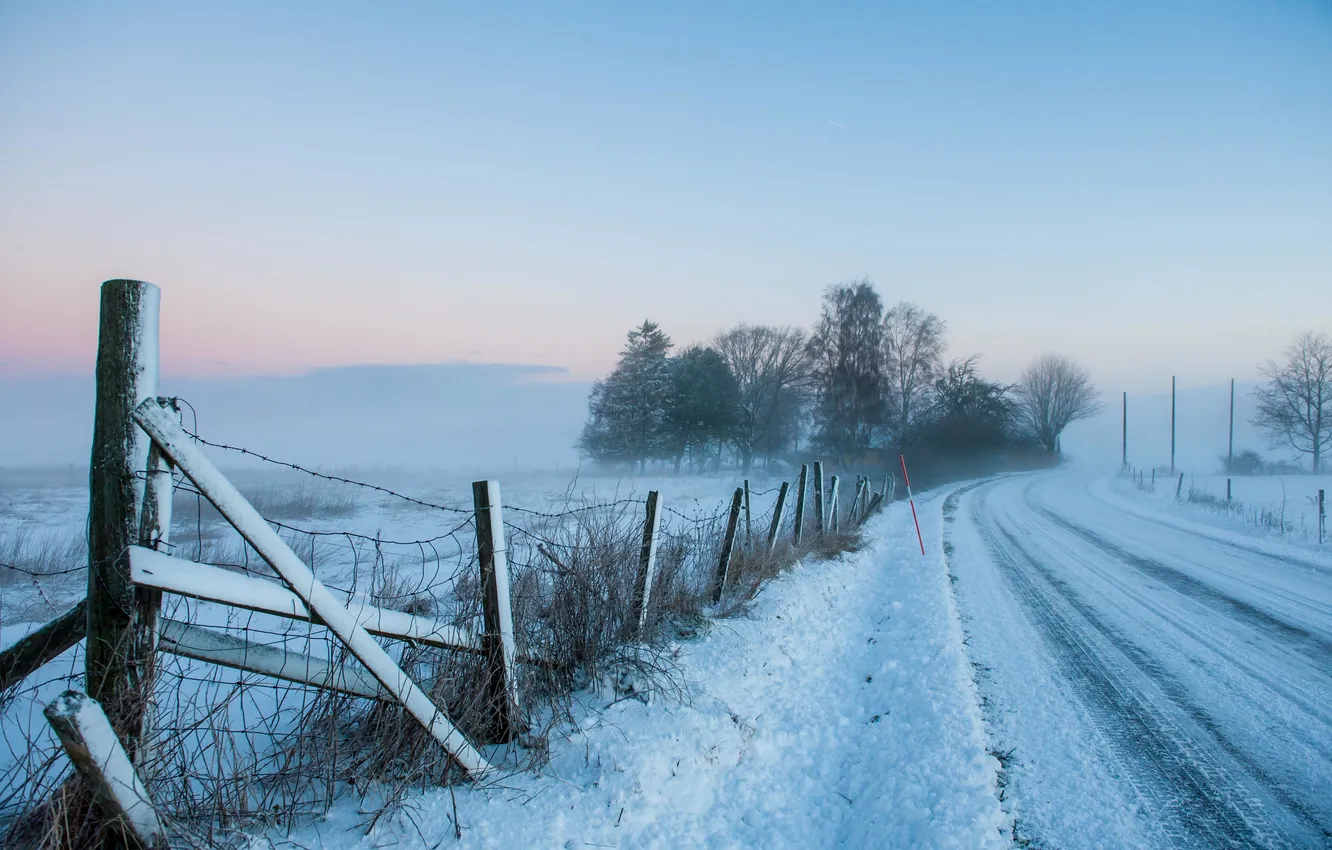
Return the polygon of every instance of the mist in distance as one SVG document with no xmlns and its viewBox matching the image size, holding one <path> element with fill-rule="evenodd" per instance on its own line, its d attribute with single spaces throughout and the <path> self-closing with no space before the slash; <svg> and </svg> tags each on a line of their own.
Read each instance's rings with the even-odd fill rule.
<svg viewBox="0 0 1332 850">
<path fill-rule="evenodd" d="M 221 378 L 163 377 L 161 394 L 182 397 L 198 412 L 198 434 L 209 440 L 238 446 L 302 465 L 338 469 L 376 467 L 425 469 L 493 476 L 514 472 L 572 472 L 579 462 L 573 444 L 586 413 L 588 383 L 573 379 L 560 367 L 499 364 L 444 364 L 401 366 L 360 366 L 318 369 L 301 375 Z M 9 404 L 0 416 L 0 466 L 87 466 L 91 444 L 94 384 L 91 375 L 0 381 L 0 393 L 22 404 Z M 244 464 L 239 454 L 219 457 L 224 464 Z M 195 430 L 194 415 L 183 407 L 185 427 Z"/>
</svg>

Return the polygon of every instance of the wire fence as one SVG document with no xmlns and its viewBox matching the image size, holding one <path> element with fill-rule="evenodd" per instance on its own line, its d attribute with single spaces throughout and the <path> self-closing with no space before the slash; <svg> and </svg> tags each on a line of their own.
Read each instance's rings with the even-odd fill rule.
<svg viewBox="0 0 1332 850">
<path fill-rule="evenodd" d="M 160 652 L 151 694 L 151 721 L 139 768 L 155 801 L 176 832 L 213 846 L 258 826 L 290 826 L 323 813 L 336 798 L 350 792 L 370 801 L 368 822 L 383 815 L 411 788 L 451 783 L 462 775 L 436 743 L 396 705 Z M 542 661 L 518 666 L 517 690 L 529 733 L 505 749 L 504 760 L 515 771 L 544 757 L 546 733 L 569 718 L 570 692 L 590 685 L 645 699 L 658 690 L 683 694 L 664 641 L 695 632 L 707 610 L 730 508 L 695 500 L 664 505 L 645 631 L 630 614 L 639 567 L 647 500 L 630 496 L 592 503 L 568 494 L 553 510 L 505 504 L 510 591 L 518 657 Z M 198 435 L 197 417 L 190 438 L 205 446 L 382 500 L 379 518 L 403 520 L 391 507 L 406 509 L 408 535 L 351 526 L 367 505 L 334 492 L 249 494 L 265 520 L 323 583 L 347 600 L 417 615 L 480 635 L 483 603 L 473 509 L 310 468 Z M 50 829 L 42 814 L 71 773 L 40 711 L 58 692 L 80 686 L 85 668 L 80 646 L 0 696 L 6 760 L 0 775 L 0 828 L 11 837 L 34 828 Z M 356 664 L 324 625 L 170 595 L 161 612 L 162 622 L 207 627 L 252 651 L 281 650 L 337 665 Z M 478 739 L 488 720 L 481 656 L 407 641 L 382 640 L 384 648 L 470 738 Z M 175 473 L 170 553 L 188 560 L 275 582 L 274 571 L 181 474 Z M 731 601 L 742 603 L 774 568 L 764 549 L 779 487 L 749 492 L 751 511 L 740 530 L 741 561 L 755 566 L 754 576 L 738 578 Z M 53 573 L 11 568 L 39 585 Z M 789 500 L 780 534 L 789 538 L 795 511 Z M 86 564 L 62 571 L 70 575 L 86 571 Z"/>
</svg>

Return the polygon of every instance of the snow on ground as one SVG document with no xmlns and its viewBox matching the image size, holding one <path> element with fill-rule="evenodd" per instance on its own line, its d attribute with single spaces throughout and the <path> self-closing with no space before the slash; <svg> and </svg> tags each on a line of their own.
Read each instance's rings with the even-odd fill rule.
<svg viewBox="0 0 1332 850">
<path fill-rule="evenodd" d="M 1008 842 L 996 793 L 997 760 L 987 755 L 976 694 L 942 560 L 939 512 L 923 502 L 928 558 L 919 555 L 909 509 L 899 502 L 868 525 L 866 548 L 831 561 L 804 563 L 766 588 L 748 617 L 719 621 L 702 637 L 679 645 L 680 662 L 692 685 L 688 705 L 659 699 L 650 704 L 605 693 L 580 693 L 576 727 L 553 736 L 549 764 L 538 774 L 513 774 L 497 786 L 455 788 L 462 847 L 998 847 Z M 444 838 L 453 846 L 453 798 L 448 790 L 433 789 L 411 799 L 407 810 L 366 837 L 358 826 L 363 820 L 352 800 L 335 808 L 326 820 L 291 837 L 304 846 L 429 848 Z"/>
</svg>

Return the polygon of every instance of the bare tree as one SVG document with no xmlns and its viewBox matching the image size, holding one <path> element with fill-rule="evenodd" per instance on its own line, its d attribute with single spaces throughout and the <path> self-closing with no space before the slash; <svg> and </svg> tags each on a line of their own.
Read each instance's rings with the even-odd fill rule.
<svg viewBox="0 0 1332 850">
<path fill-rule="evenodd" d="M 1323 452 L 1332 447 L 1332 340 L 1325 334 L 1310 331 L 1298 335 L 1286 349 L 1283 362 L 1269 360 L 1260 370 L 1267 380 L 1253 392 L 1259 409 L 1252 423 L 1267 431 L 1273 448 L 1288 447 L 1300 454 L 1311 454 L 1313 473 L 1321 472 Z"/>
<path fill-rule="evenodd" d="M 845 460 L 869 448 L 884 421 L 883 314 L 882 302 L 872 283 L 866 278 L 858 282 L 832 286 L 825 290 L 822 313 L 809 342 L 817 400 L 814 410 L 815 444 Z"/>
<path fill-rule="evenodd" d="M 733 438 L 741 455 L 744 471 L 748 475 L 755 453 L 770 452 L 789 442 L 797 431 L 800 414 L 808 395 L 809 365 L 806 353 L 807 338 L 803 331 L 794 327 L 758 326 L 742 324 L 718 334 L 712 346 L 730 366 L 739 388 L 739 414 Z"/>
<path fill-rule="evenodd" d="M 937 316 L 907 302 L 901 302 L 886 312 L 883 321 L 883 336 L 886 408 L 893 440 L 900 446 L 919 417 L 927 411 L 929 396 L 936 380 L 943 375 L 942 355 L 946 347 L 944 339 L 945 323 Z"/>
<path fill-rule="evenodd" d="M 1097 399 L 1099 393 L 1091 384 L 1089 374 L 1064 355 L 1046 354 L 1039 357 L 1023 371 L 1013 393 L 1018 405 L 1018 414 L 1035 439 L 1052 453 L 1058 451 L 1060 434 L 1073 421 L 1094 416 L 1102 409 Z"/>
</svg>

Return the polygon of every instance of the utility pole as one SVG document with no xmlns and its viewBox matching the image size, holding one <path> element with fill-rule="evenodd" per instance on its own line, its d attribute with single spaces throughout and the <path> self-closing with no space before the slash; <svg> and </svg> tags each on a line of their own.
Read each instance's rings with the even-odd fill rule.
<svg viewBox="0 0 1332 850">
<path fill-rule="evenodd" d="M 1235 382 L 1232 377 L 1230 384 L 1230 402 L 1229 425 L 1229 438 L 1228 449 L 1227 472 L 1232 472 L 1233 462 L 1234 408 L 1234 388 Z"/>
<path fill-rule="evenodd" d="M 1123 416 L 1122 439 L 1122 468 L 1126 469 L 1128 465 L 1127 462 L 1127 394 L 1125 390 L 1123 394 Z"/>
<path fill-rule="evenodd" d="M 1171 474 L 1173 477 L 1175 470 L 1176 442 L 1176 377 L 1172 375 L 1171 416 L 1171 457 L 1170 466 Z"/>
</svg>

